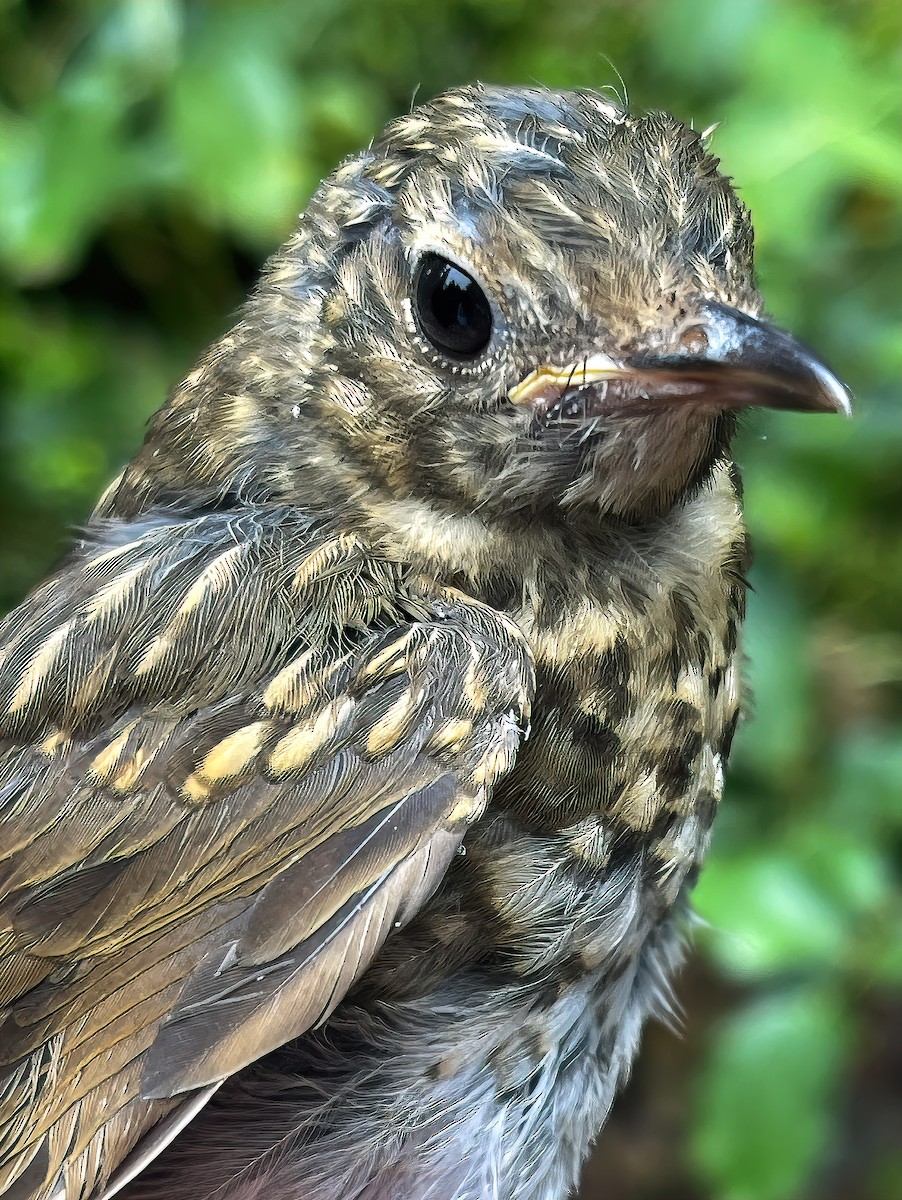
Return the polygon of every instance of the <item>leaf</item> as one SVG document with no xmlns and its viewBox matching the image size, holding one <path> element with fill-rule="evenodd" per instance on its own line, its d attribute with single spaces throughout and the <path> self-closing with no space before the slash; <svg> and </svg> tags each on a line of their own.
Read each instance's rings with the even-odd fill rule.
<svg viewBox="0 0 902 1200">
<path fill-rule="evenodd" d="M 268 40 L 266 25 L 258 26 L 238 9 L 223 8 L 202 39 L 194 44 L 181 64 L 168 97 L 168 132 L 178 158 L 180 176 L 211 216 L 264 246 L 286 233 L 304 198 L 305 182 L 301 156 L 304 126 L 301 90 L 286 61 Z"/>
<path fill-rule="evenodd" d="M 835 1119 L 834 1100 L 850 1048 L 851 1034 L 846 1013 L 830 991 L 813 988 L 771 995 L 739 1011 L 720 1028 L 698 1081 L 690 1156 L 696 1168 L 717 1200 L 788 1200 L 801 1194 L 826 1153 Z"/>
<path fill-rule="evenodd" d="M 730 975 L 746 979 L 769 975 L 782 970 L 818 967 L 829 969 L 843 955 L 844 935 L 842 913 L 824 891 L 815 886 L 792 856 L 765 851 L 728 858 L 713 858 L 704 872 L 694 894 L 695 910 L 711 926 L 699 937 L 719 965 Z"/>
<path fill-rule="evenodd" d="M 736 748 L 736 759 L 739 766 L 760 778 L 782 782 L 794 768 L 809 742 L 814 715 L 811 658 L 807 642 L 808 626 L 797 595 L 771 564 L 760 555 L 751 576 L 754 589 L 749 596 L 743 643 L 749 661 L 750 719 L 743 724 Z M 780 505 L 780 491 L 775 487 L 772 493 L 772 504 Z"/>
</svg>

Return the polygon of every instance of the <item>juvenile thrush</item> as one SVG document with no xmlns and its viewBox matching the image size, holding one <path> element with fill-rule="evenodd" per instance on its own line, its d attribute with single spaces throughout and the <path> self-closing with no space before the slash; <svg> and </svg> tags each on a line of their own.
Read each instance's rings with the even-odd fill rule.
<svg viewBox="0 0 902 1200">
<path fill-rule="evenodd" d="M 740 705 L 738 653 L 747 551 L 730 443 L 738 411 L 748 406 L 847 412 L 845 389 L 810 351 L 760 318 L 749 217 L 699 135 L 667 114 L 632 116 L 598 93 L 470 86 L 451 91 L 401 117 L 324 181 L 239 316 L 152 419 L 144 445 L 104 495 L 69 557 L 0 628 L 0 1191 L 13 1200 L 369 1200 L 554 1200 L 567 1195 L 635 1052 L 643 1020 L 666 1007 L 689 892 L 704 856 Z"/>
</svg>

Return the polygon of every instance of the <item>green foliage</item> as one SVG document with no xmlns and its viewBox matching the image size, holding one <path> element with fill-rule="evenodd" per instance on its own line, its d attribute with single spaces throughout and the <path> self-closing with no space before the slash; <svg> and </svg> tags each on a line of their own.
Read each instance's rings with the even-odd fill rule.
<svg viewBox="0 0 902 1200">
<path fill-rule="evenodd" d="M 699 1122 L 693 1133 L 692 1151 L 724 1200 L 781 1200 L 782 1196 L 798 1194 L 814 1156 L 823 1152 L 830 1129 L 830 1109 L 835 1097 L 837 1070 L 849 1039 L 848 1023 L 835 997 L 817 988 L 766 996 L 735 1013 L 725 1025 L 699 1080 Z"/>
<path fill-rule="evenodd" d="M 811 988 L 766 997 L 739 1010 L 722 1028 L 715 1050 L 701 1072 L 699 1120 L 693 1133 L 692 1152 L 723 1200 L 777 1200 L 797 1193 L 814 1157 L 822 1152 L 829 1135 L 838 1069 L 848 1048 L 849 1027 L 837 998 L 822 989 Z"/>
<path fill-rule="evenodd" d="M 42 7 L 8 0 L 0 6 L 0 359 L 5 385 L 0 411 L 0 606 L 10 606 L 40 576 L 140 436 L 142 422 L 240 301 L 262 256 L 278 243 L 316 182 L 340 156 L 366 142 L 420 88 L 424 96 L 463 79 L 626 87 L 636 107 L 668 107 L 701 128 L 720 121 L 713 143 L 755 214 L 763 286 L 775 316 L 825 351 L 859 396 L 854 422 L 769 413 L 750 422 L 739 448 L 757 553 L 747 635 L 754 706 L 740 734 L 711 862 L 697 890 L 702 949 L 731 992 L 730 1008 L 708 1041 L 695 1083 L 686 1165 L 700 1196 L 766 1200 L 825 1195 L 828 1163 L 851 1159 L 857 1195 L 894 1195 L 901 1163 L 879 1139 L 865 1152 L 850 1144 L 849 1097 L 876 1019 L 902 987 L 898 886 L 892 856 L 900 846 L 900 484 L 899 191 L 897 14 L 890 0 L 644 0 L 568 0 L 549 7 L 522 0 L 381 0 L 77 0 Z"/>
</svg>

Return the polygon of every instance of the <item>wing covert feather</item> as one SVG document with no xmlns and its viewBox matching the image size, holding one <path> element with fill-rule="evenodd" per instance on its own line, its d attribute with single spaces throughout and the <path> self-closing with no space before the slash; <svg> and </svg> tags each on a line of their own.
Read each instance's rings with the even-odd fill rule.
<svg viewBox="0 0 902 1200">
<path fill-rule="evenodd" d="M 507 619 L 457 593 L 401 576 L 358 538 L 315 528 L 288 509 L 111 527 L 79 552 L 0 627 L 0 1013 L 0 1188 L 35 1156 L 40 1138 L 80 1147 L 100 1160 L 98 1136 L 118 1161 L 132 1144 L 115 1120 L 141 1105 L 134 1136 L 166 1111 L 151 1102 L 212 1084 L 329 1015 L 396 925 L 408 920 L 434 889 L 495 782 L 513 763 L 534 686 L 530 651 Z M 105 1178 L 116 1163 L 95 1168 Z"/>
</svg>

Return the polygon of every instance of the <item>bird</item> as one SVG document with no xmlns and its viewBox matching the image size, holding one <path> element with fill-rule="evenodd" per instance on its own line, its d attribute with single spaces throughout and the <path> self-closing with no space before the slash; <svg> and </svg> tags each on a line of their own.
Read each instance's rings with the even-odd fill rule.
<svg viewBox="0 0 902 1200">
<path fill-rule="evenodd" d="M 144 444 L 105 492 L 65 558 L 0 628 L 0 1195 L 22 1200 L 564 1200 L 634 1058 L 645 1020 L 666 1014 L 742 702 L 741 633 L 750 556 L 731 438 L 748 407 L 848 414 L 849 392 L 816 354 L 768 320 L 754 276 L 752 220 L 702 134 L 664 112 L 634 114 L 604 92 L 467 84 L 412 108 L 323 181 L 237 317 L 151 419 Z"/>
</svg>

